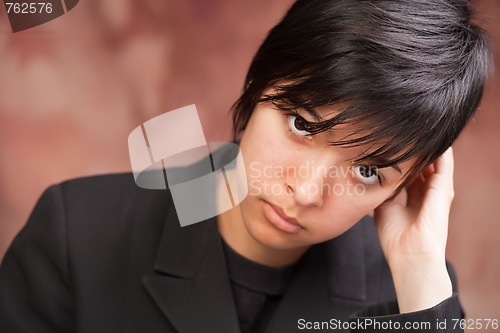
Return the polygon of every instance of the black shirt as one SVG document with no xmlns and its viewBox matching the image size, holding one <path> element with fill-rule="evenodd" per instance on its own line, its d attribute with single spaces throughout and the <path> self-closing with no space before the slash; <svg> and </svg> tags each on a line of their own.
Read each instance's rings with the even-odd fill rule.
<svg viewBox="0 0 500 333">
<path fill-rule="evenodd" d="M 266 327 L 273 313 L 279 304 L 285 292 L 295 273 L 299 263 L 289 266 L 281 268 L 276 268 L 263 265 L 250 261 L 233 250 L 223 239 L 224 248 L 233 295 L 240 325 L 241 333 L 255 333 L 262 332 Z"/>
</svg>

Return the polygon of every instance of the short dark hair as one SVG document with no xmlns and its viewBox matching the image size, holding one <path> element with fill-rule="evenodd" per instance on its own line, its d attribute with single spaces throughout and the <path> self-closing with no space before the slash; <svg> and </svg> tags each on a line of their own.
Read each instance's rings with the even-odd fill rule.
<svg viewBox="0 0 500 333">
<path fill-rule="evenodd" d="M 353 162 L 384 161 L 377 167 L 387 167 L 417 157 L 411 174 L 415 176 L 444 152 L 452 144 L 476 110 L 481 99 L 490 61 L 488 40 L 485 32 L 472 22 L 472 10 L 469 2 L 464 0 L 297 0 L 280 22 L 272 29 L 254 57 L 245 80 L 244 91 L 233 107 L 233 126 L 235 137 L 244 130 L 255 107 L 262 102 L 271 102 L 280 110 L 289 111 L 301 108 L 319 120 L 317 109 L 324 106 L 347 105 L 333 118 L 309 123 L 311 133 L 319 133 L 340 124 L 357 124 L 368 121 L 371 129 L 360 129 L 359 136 L 330 143 L 336 146 L 353 146 L 384 142 L 378 149 L 358 158 Z M 263 95 L 268 88 L 274 88 L 274 93 Z"/>
</svg>

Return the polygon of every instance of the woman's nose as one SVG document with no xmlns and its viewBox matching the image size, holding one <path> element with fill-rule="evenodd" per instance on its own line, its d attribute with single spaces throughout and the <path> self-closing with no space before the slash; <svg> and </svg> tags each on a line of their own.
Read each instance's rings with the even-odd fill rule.
<svg viewBox="0 0 500 333">
<path fill-rule="evenodd" d="M 297 175 L 293 179 L 289 179 L 287 186 L 288 193 L 293 194 L 294 197 L 297 204 L 303 206 L 321 206 L 323 203 L 325 192 L 326 183 L 328 182 L 328 169 L 326 165 L 316 163 L 313 167 L 309 168 L 306 173 L 302 172 Z"/>
</svg>

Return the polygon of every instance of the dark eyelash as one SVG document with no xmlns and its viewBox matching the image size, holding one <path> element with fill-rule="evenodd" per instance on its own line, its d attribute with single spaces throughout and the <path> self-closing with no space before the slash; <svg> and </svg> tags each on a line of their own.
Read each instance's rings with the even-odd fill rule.
<svg viewBox="0 0 500 333">
<path fill-rule="evenodd" d="M 306 120 L 296 111 L 295 110 L 291 110 L 291 111 L 285 113 L 286 116 L 294 116 L 296 117 L 303 122 L 304 122 L 305 125 L 309 127 L 312 127 L 314 123 Z M 310 133 L 305 136 L 312 136 L 316 133 Z"/>
<path fill-rule="evenodd" d="M 383 186 L 382 176 L 380 172 L 379 173 L 379 168 L 377 167 L 376 166 L 377 170 L 377 178 L 380 186 Z"/>
<path fill-rule="evenodd" d="M 288 116 L 294 116 L 301 119 L 305 122 L 307 122 L 298 112 L 294 110 L 291 110 L 283 113 L 285 114 L 283 115 Z"/>
<path fill-rule="evenodd" d="M 383 186 L 383 177 L 381 173 L 379 171 L 380 168 L 376 166 L 369 166 L 365 165 L 361 165 L 359 166 L 370 167 L 375 167 L 377 171 L 377 176 L 378 182 L 380 186 Z"/>
</svg>

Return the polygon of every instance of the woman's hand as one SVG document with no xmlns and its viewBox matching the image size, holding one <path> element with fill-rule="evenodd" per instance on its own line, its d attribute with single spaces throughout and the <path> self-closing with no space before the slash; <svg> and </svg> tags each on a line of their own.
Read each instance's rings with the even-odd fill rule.
<svg viewBox="0 0 500 333">
<path fill-rule="evenodd" d="M 384 203 L 375 210 L 375 218 L 380 242 L 386 258 L 389 264 L 395 285 L 399 307 L 401 313 L 416 311 L 429 308 L 439 303 L 452 295 L 452 287 L 445 263 L 445 255 L 450 207 L 454 196 L 453 181 L 453 152 L 450 148 L 424 171 L 410 186 L 395 197 L 392 201 Z"/>
</svg>

